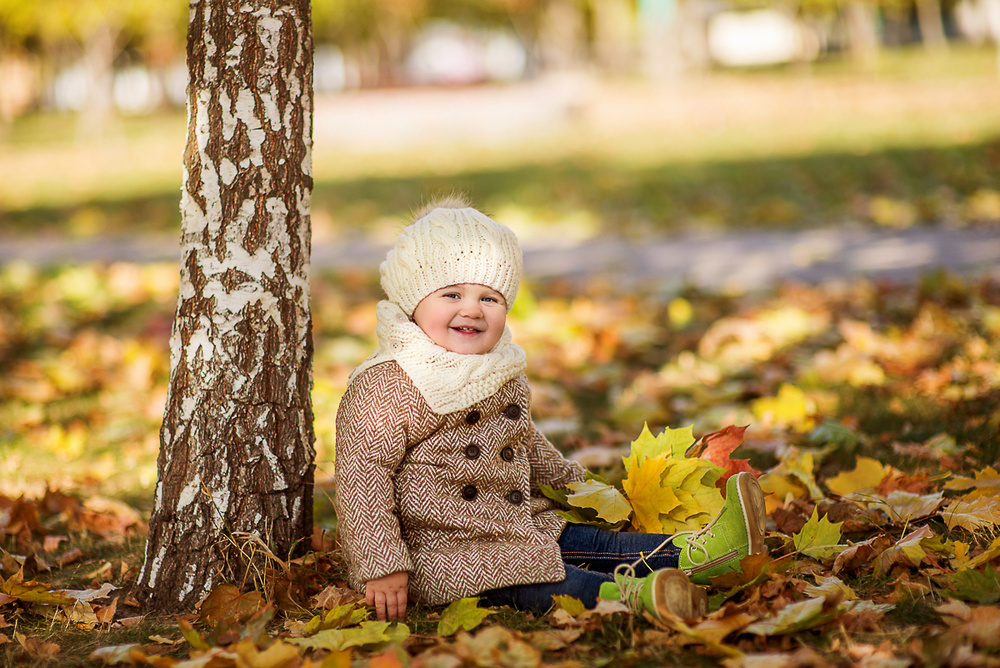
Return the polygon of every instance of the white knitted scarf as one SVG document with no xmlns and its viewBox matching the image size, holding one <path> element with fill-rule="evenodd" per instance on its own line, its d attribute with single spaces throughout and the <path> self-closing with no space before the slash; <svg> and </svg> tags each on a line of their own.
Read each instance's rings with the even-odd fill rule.
<svg viewBox="0 0 1000 668">
<path fill-rule="evenodd" d="M 442 415 L 464 409 L 492 395 L 526 368 L 526 353 L 511 340 L 511 333 L 506 326 L 501 338 L 490 352 L 483 354 L 461 354 L 450 351 L 436 344 L 394 303 L 384 300 L 378 303 L 376 331 L 380 348 L 351 372 L 351 380 L 365 370 L 379 364 L 395 360 L 411 379 L 433 412 Z"/>
</svg>

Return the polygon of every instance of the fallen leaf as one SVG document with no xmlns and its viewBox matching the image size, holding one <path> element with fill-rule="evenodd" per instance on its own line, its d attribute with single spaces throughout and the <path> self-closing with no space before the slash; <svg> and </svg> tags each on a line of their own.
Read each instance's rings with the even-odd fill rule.
<svg viewBox="0 0 1000 668">
<path fill-rule="evenodd" d="M 462 657 L 479 666 L 507 666 L 521 668 L 534 668 L 541 665 L 541 652 L 526 642 L 513 632 L 501 626 L 492 626 L 483 629 L 474 635 L 463 632 L 456 637 L 456 652 Z"/>
<path fill-rule="evenodd" d="M 632 514 L 632 507 L 619 490 L 612 485 L 595 479 L 589 479 L 582 482 L 566 484 L 568 488 L 574 492 L 566 497 L 572 505 L 579 507 L 587 507 L 596 511 L 598 517 L 607 522 L 613 524 L 627 520 Z"/>
<path fill-rule="evenodd" d="M 78 560 L 84 556 L 84 554 L 82 550 L 78 548 L 74 548 L 69 550 L 56 558 L 56 562 L 61 568 Z"/>
<path fill-rule="evenodd" d="M 354 647 L 363 648 L 377 647 L 385 643 L 398 642 L 409 636 L 409 629 L 405 624 L 385 622 L 368 621 L 361 623 L 359 627 L 343 629 L 333 629 L 323 630 L 309 637 L 288 639 L 289 643 L 302 647 L 332 651 L 339 651 Z"/>
<path fill-rule="evenodd" d="M 495 611 L 478 607 L 478 597 L 472 597 L 457 600 L 451 603 L 441 614 L 441 618 L 438 623 L 437 630 L 438 635 L 444 637 L 452 636 L 460 629 L 470 631 L 476 627 L 488 616 Z"/>
<path fill-rule="evenodd" d="M 118 598 L 114 598 L 109 605 L 99 607 L 94 610 L 96 616 L 99 623 L 105 624 L 113 622 L 117 610 Z"/>
<path fill-rule="evenodd" d="M 983 529 L 989 529 L 1000 524 L 1000 497 L 991 495 L 969 495 L 973 498 L 963 497 L 954 500 L 943 510 L 942 515 L 950 530 L 959 527 L 974 533 Z"/>
<path fill-rule="evenodd" d="M 314 596 L 310 599 L 312 607 L 326 609 L 337 607 L 346 604 L 355 604 L 364 602 L 365 598 L 360 594 L 352 589 L 330 585 Z"/>
<path fill-rule="evenodd" d="M 923 540 L 935 537 L 934 533 L 930 527 L 924 526 L 913 531 L 876 557 L 875 564 L 877 573 L 887 573 L 893 566 L 898 565 L 909 567 L 917 567 L 927 558 L 927 551 L 921 544 Z"/>
<path fill-rule="evenodd" d="M 863 542 L 851 545 L 838 554 L 834 562 L 832 571 L 835 575 L 842 572 L 855 573 L 871 566 L 875 558 L 893 545 L 893 538 L 887 534 L 881 533 Z"/>
<path fill-rule="evenodd" d="M 778 394 L 774 397 L 763 397 L 752 402 L 751 408 L 762 424 L 766 428 L 778 427 L 782 428 L 787 427 L 800 432 L 810 431 L 815 424 L 816 405 L 801 388 L 785 382 L 779 389 Z"/>
<path fill-rule="evenodd" d="M 661 479 L 668 465 L 665 455 L 634 460 L 623 483 L 623 488 L 633 508 L 636 528 L 647 533 L 663 533 L 663 526 L 660 520 L 660 514 L 665 514 L 680 504 L 673 490 L 661 485 Z"/>
<path fill-rule="evenodd" d="M 974 472 L 974 478 L 970 478 L 961 476 L 957 476 L 948 481 L 945 485 L 945 490 L 967 490 L 969 489 L 980 490 L 993 494 L 1000 493 L 1000 473 L 991 466 L 987 466 L 984 470 Z"/>
<path fill-rule="evenodd" d="M 104 582 L 101 587 L 97 589 L 77 590 L 58 590 L 58 592 L 78 601 L 90 602 L 96 599 L 106 598 L 114 591 L 119 588 L 108 582 Z"/>
<path fill-rule="evenodd" d="M 875 499 L 868 503 L 869 507 L 881 509 L 894 522 L 898 524 L 908 524 L 915 521 L 935 514 L 944 502 L 941 493 L 921 495 L 899 490 L 891 491 L 884 499 Z"/>
<path fill-rule="evenodd" d="M 52 659 L 59 654 L 61 650 L 61 646 L 56 643 L 33 637 L 30 638 L 19 632 L 15 631 L 14 634 L 15 641 L 18 642 L 27 654 L 33 658 L 38 660 L 47 661 Z"/>
<path fill-rule="evenodd" d="M 49 535 L 51 536 L 46 536 L 43 542 L 43 550 L 48 553 L 55 552 L 61 542 L 70 540 L 67 536 L 59 536 Z"/>
<path fill-rule="evenodd" d="M 75 600 L 58 591 L 51 591 L 47 585 L 41 582 L 21 580 L 13 576 L 0 586 L 0 591 L 14 599 L 32 603 L 38 603 L 61 606 L 66 605 L 73 606 Z"/>
<path fill-rule="evenodd" d="M 564 629 L 543 629 L 529 633 L 526 638 L 530 645 L 543 652 L 554 652 L 567 648 L 579 638 L 585 631 L 581 628 L 566 628 Z"/>
<path fill-rule="evenodd" d="M 854 469 L 849 472 L 842 472 L 826 481 L 826 487 L 835 494 L 845 497 L 858 492 L 876 490 L 887 474 L 887 467 L 875 459 L 864 457 L 858 457 Z"/>
<path fill-rule="evenodd" d="M 825 517 L 819 518 L 818 509 L 814 509 L 813 513 L 809 521 L 803 526 L 802 531 L 793 536 L 794 545 L 797 551 L 811 557 L 818 559 L 828 559 L 834 557 L 848 547 L 840 544 L 841 533 L 840 528 L 843 523 L 832 523 Z"/>
<path fill-rule="evenodd" d="M 730 459 L 732 452 L 742 445 L 745 431 L 748 427 L 737 427 L 731 425 L 719 431 L 703 436 L 698 445 L 700 452 L 696 456 L 709 461 L 724 470 L 717 483 L 718 486 L 724 486 L 729 477 L 741 472 L 748 472 L 758 477 L 762 474 L 751 466 L 748 459 Z"/>
<path fill-rule="evenodd" d="M 829 599 L 825 597 L 817 597 L 786 605 L 773 617 L 756 622 L 746 627 L 745 631 L 752 634 L 767 636 L 783 635 L 813 628 L 833 620 L 842 615 L 845 611 L 839 604 L 837 599 Z"/>
<path fill-rule="evenodd" d="M 235 625 L 245 622 L 264 607 L 264 600 L 261 592 L 254 590 L 243 594 L 236 586 L 229 584 L 222 584 L 215 587 L 202 602 L 198 620 L 207 624 L 212 627 L 223 625 Z"/>
<path fill-rule="evenodd" d="M 82 601 L 76 601 L 72 607 L 63 608 L 63 612 L 68 621 L 83 627 L 92 628 L 97 625 L 99 621 L 91 605 Z"/>
<path fill-rule="evenodd" d="M 630 444 L 630 455 L 623 460 L 626 471 L 634 465 L 642 464 L 645 459 L 650 458 L 671 456 L 678 459 L 683 458 L 688 450 L 695 441 L 692 427 L 676 429 L 666 428 L 655 438 L 645 423 L 639 436 Z"/>
<path fill-rule="evenodd" d="M 972 570 L 961 570 L 948 575 L 948 577 L 955 590 L 943 590 L 943 594 L 966 601 L 972 601 L 983 604 L 1000 602 L 1000 575 L 990 567 L 983 572 Z"/>
<path fill-rule="evenodd" d="M 581 615 L 587 609 L 583 602 L 579 599 L 568 595 L 554 595 L 552 596 L 555 609 L 560 609 L 575 617 Z"/>
<path fill-rule="evenodd" d="M 839 597 L 845 600 L 851 600 L 859 598 L 853 589 L 836 576 L 829 576 L 827 577 L 817 578 L 816 584 L 808 586 L 803 589 L 803 593 L 811 597 Z"/>
<path fill-rule="evenodd" d="M 105 665 L 114 665 L 123 663 L 134 664 L 134 653 L 143 654 L 141 645 L 137 643 L 131 643 L 120 645 L 102 647 L 95 650 L 88 656 L 88 661 L 93 662 L 99 662 Z"/>
</svg>

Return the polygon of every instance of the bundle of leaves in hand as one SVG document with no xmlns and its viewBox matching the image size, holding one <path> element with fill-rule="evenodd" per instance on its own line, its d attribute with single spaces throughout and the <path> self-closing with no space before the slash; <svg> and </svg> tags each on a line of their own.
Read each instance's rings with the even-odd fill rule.
<svg viewBox="0 0 1000 668">
<path fill-rule="evenodd" d="M 571 522 L 621 530 L 629 528 L 636 531 L 668 534 L 699 529 L 710 521 L 722 508 L 724 501 L 721 490 L 730 476 L 740 471 L 753 471 L 746 460 L 730 460 L 729 455 L 741 444 L 745 427 L 730 427 L 707 435 L 696 443 L 692 428 L 666 429 L 655 437 L 645 424 L 642 432 L 631 444 L 629 456 L 623 458 L 626 475 L 619 487 L 592 473 L 582 482 L 569 484 L 567 490 L 558 490 L 542 485 L 543 493 L 567 508 L 559 514 Z"/>
</svg>

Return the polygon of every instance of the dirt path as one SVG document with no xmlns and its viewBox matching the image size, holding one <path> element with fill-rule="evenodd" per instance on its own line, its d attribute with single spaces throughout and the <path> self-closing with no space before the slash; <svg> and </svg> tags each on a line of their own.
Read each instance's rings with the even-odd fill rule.
<svg viewBox="0 0 1000 668">
<path fill-rule="evenodd" d="M 784 278 L 810 282 L 865 276 L 901 281 L 914 280 L 920 273 L 939 268 L 967 276 L 988 276 L 1000 281 L 1000 230 L 988 226 L 952 229 L 939 227 L 889 231 L 857 227 L 813 230 L 679 235 L 641 240 L 601 239 L 580 242 L 534 241 L 525 242 L 526 275 L 530 278 L 565 278 L 578 281 L 598 277 L 621 281 L 625 287 L 651 283 L 668 290 L 685 284 L 708 289 L 755 290 L 765 288 Z M 54 238 L 0 238 L 0 264 L 21 261 L 39 265 L 98 261 L 177 262 L 180 257 L 176 238 L 163 236 L 70 240 Z M 388 248 L 365 242 L 326 242 L 313 245 L 313 264 L 316 269 L 376 269 Z"/>
</svg>

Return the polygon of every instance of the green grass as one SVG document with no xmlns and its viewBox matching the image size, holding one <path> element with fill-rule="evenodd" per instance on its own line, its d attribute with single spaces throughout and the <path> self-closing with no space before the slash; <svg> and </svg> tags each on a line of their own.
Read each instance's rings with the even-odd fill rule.
<svg viewBox="0 0 1000 668">
<path fill-rule="evenodd" d="M 442 136 L 427 144 L 411 143 L 386 150 L 358 150 L 319 140 L 314 148 L 314 224 L 318 233 L 388 235 L 418 202 L 437 192 L 463 189 L 482 207 L 525 228 L 582 235 L 612 231 L 638 236 L 693 227 L 737 228 L 832 225 L 851 220 L 886 222 L 999 219 L 1000 213 L 981 195 L 1000 192 L 1000 121 L 994 49 L 957 48 L 942 56 L 912 49 L 885 51 L 872 72 L 860 74 L 838 58 L 815 64 L 806 74 L 771 70 L 715 74 L 665 87 L 634 81 L 598 81 L 577 112 L 559 126 L 497 144 L 467 145 Z M 124 119 L 103 138 L 77 139 L 73 118 L 55 115 L 18 118 L 0 138 L 0 225 L 27 234 L 43 230 L 81 237 L 177 230 L 185 123 L 182 111 L 157 116 Z"/>
</svg>

